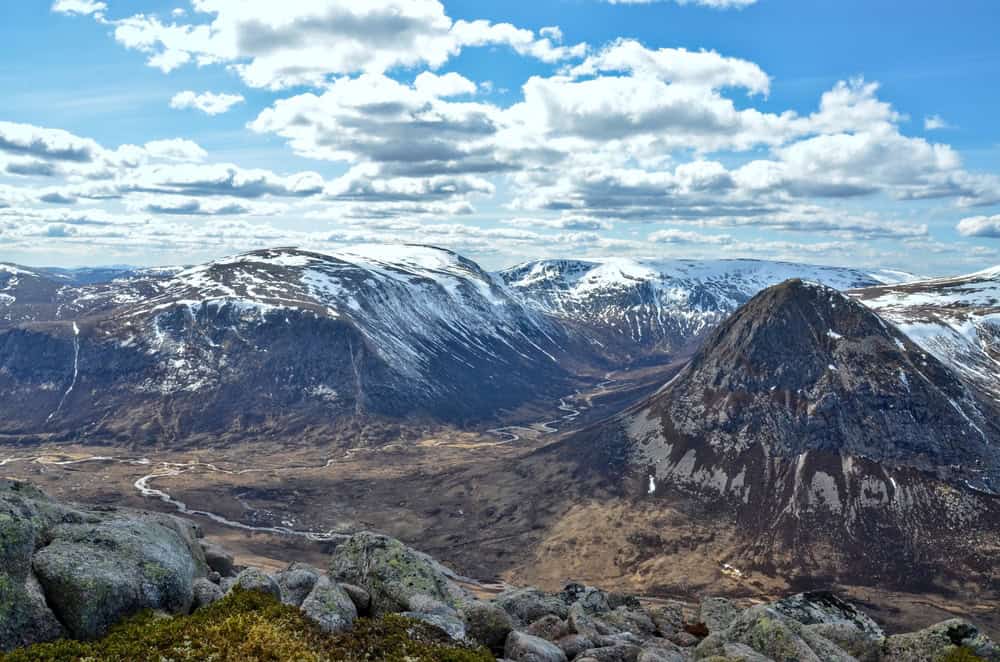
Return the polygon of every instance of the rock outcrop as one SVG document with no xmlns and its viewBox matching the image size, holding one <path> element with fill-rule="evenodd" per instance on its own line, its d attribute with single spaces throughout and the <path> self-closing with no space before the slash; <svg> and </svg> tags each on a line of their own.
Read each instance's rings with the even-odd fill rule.
<svg viewBox="0 0 1000 662">
<path fill-rule="evenodd" d="M 945 659 L 1000 662 L 1000 649 L 971 623 L 956 618 L 914 633 L 887 636 L 878 624 L 854 606 L 827 592 L 804 593 L 747 608 L 730 599 L 706 598 L 697 608 L 669 602 L 652 605 L 635 597 L 607 592 L 595 587 L 572 583 L 554 595 L 529 587 L 508 589 L 491 600 L 479 600 L 463 587 L 460 578 L 432 558 L 390 537 L 368 532 L 356 534 L 333 551 L 328 572 L 296 562 L 274 575 L 228 562 L 228 576 L 209 568 L 203 547 L 213 550 L 212 558 L 226 557 L 223 550 L 200 542 L 196 527 L 179 518 L 122 509 L 91 510 L 60 505 L 27 484 L 0 482 L 0 648 L 7 650 L 61 637 L 91 639 L 102 636 L 111 625 L 144 608 L 181 615 L 257 594 L 260 598 L 242 601 L 306 618 L 307 630 L 331 636 L 385 626 L 433 632 L 470 656 L 447 659 L 489 659 L 487 650 L 512 662 L 686 662 L 693 660 L 768 662 L 934 662 Z"/>
</svg>

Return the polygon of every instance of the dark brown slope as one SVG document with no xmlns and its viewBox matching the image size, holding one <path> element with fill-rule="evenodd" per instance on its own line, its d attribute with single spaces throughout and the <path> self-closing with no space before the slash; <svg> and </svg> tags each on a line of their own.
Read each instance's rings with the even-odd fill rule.
<svg viewBox="0 0 1000 662">
<path fill-rule="evenodd" d="M 992 488 L 997 482 L 999 431 L 994 407 L 968 391 L 954 374 L 865 307 L 832 289 L 792 280 L 759 293 L 713 333 L 688 367 L 647 401 L 578 434 L 548 452 L 561 452 L 600 472 L 638 498 L 702 504 L 723 522 L 732 523 L 741 539 L 740 563 L 792 576 L 825 577 L 915 588 L 951 575 L 991 582 L 1000 547 L 1000 506 Z"/>
</svg>

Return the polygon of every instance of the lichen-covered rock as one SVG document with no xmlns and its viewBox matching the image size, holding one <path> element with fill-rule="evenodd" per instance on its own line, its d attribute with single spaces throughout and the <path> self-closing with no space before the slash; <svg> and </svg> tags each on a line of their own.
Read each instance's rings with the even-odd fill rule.
<svg viewBox="0 0 1000 662">
<path fill-rule="evenodd" d="M 567 658 L 564 652 L 556 645 L 543 639 L 516 630 L 511 632 L 507 638 L 504 650 L 504 657 L 514 662 L 567 662 Z"/>
<path fill-rule="evenodd" d="M 340 585 L 351 598 L 357 608 L 359 615 L 368 615 L 371 605 L 371 597 L 369 593 L 361 587 L 345 582 L 339 582 Z"/>
<path fill-rule="evenodd" d="M 227 590 L 227 593 L 239 588 L 243 590 L 248 590 L 264 592 L 272 595 L 279 600 L 281 600 L 281 590 L 275 579 L 260 569 L 254 568 L 247 568 L 239 573 Z"/>
<path fill-rule="evenodd" d="M 221 599 L 225 595 L 220 587 L 206 578 L 197 578 L 193 584 L 193 592 L 192 611 L 205 607 Z"/>
<path fill-rule="evenodd" d="M 685 651 L 673 644 L 665 641 L 645 645 L 640 652 L 637 658 L 636 662 L 688 662 L 691 658 L 689 652 Z"/>
<path fill-rule="evenodd" d="M 565 604 L 570 606 L 578 603 L 589 613 L 599 613 L 607 611 L 612 608 L 610 602 L 608 593 L 600 589 L 577 583 L 571 583 L 566 585 L 559 595 Z"/>
<path fill-rule="evenodd" d="M 699 608 L 699 614 L 698 618 L 701 623 L 704 623 L 710 632 L 720 631 L 726 629 L 735 619 L 740 610 L 733 602 L 727 599 L 719 597 L 711 597 L 701 600 Z"/>
<path fill-rule="evenodd" d="M 562 638 L 555 642 L 564 652 L 569 659 L 573 659 L 580 655 L 583 651 L 596 647 L 596 642 L 592 639 L 583 635 L 577 634 L 571 634 Z"/>
<path fill-rule="evenodd" d="M 354 603 L 344 589 L 325 576 L 320 576 L 312 590 L 302 602 L 300 609 L 309 619 L 315 622 L 325 631 L 329 633 L 338 633 L 349 629 L 358 616 Z"/>
<path fill-rule="evenodd" d="M 42 590 L 35 577 L 31 573 L 19 580 L 4 572 L 0 572 L 0 652 L 7 651 L 34 643 L 53 640 L 65 636 L 65 630 L 46 603 Z"/>
<path fill-rule="evenodd" d="M 873 639 L 880 639 L 885 636 L 881 627 L 871 618 L 859 610 L 852 604 L 845 601 L 828 591 L 814 591 L 793 595 L 775 602 L 770 605 L 776 611 L 804 625 L 842 623 L 850 625 Z"/>
<path fill-rule="evenodd" d="M 407 611 L 401 613 L 402 616 L 423 622 L 434 626 L 442 630 L 451 638 L 457 641 L 465 641 L 467 637 L 465 626 L 463 621 L 456 615 L 451 615 L 435 613 Z"/>
<path fill-rule="evenodd" d="M 620 606 L 606 613 L 600 615 L 598 619 L 602 622 L 613 627 L 620 632 L 629 632 L 642 637 L 650 637 L 656 635 L 657 627 L 650 616 L 643 610 L 624 606 Z"/>
<path fill-rule="evenodd" d="M 313 589 L 322 574 L 320 570 L 306 564 L 296 562 L 291 564 L 284 570 L 275 573 L 274 578 L 280 589 L 282 603 L 299 607 Z"/>
<path fill-rule="evenodd" d="M 410 598 L 421 593 L 454 607 L 469 599 L 468 594 L 449 578 L 450 572 L 439 563 L 427 555 L 417 551 L 390 537 L 363 531 L 337 547 L 330 561 L 330 574 L 333 579 L 361 586 L 371 597 L 371 610 L 374 616 L 410 610 Z"/>
<path fill-rule="evenodd" d="M 805 631 L 816 634 L 830 641 L 855 658 L 860 662 L 879 662 L 882 658 L 882 651 L 884 643 L 884 637 L 874 637 L 850 623 L 815 623 L 804 626 Z"/>
<path fill-rule="evenodd" d="M 74 637 L 93 638 L 104 634 L 109 627 L 124 617 L 143 609 L 154 609 L 177 613 L 189 611 L 193 597 L 193 581 L 206 572 L 203 557 L 193 558 L 191 539 L 185 538 L 186 528 L 169 516 L 147 515 L 141 517 L 109 519 L 98 523 L 60 524 L 45 532 L 47 544 L 33 556 L 33 568 L 53 610 Z"/>
<path fill-rule="evenodd" d="M 554 642 L 570 634 L 569 624 L 566 621 L 553 614 L 548 614 L 533 622 L 524 629 L 526 633 Z"/>
<path fill-rule="evenodd" d="M 526 587 L 505 590 L 495 599 L 495 603 L 507 612 L 519 625 L 526 625 L 546 615 L 555 615 L 561 618 L 567 618 L 569 610 L 566 604 L 560 597 L 547 594 L 537 588 Z"/>
<path fill-rule="evenodd" d="M 807 631 L 803 625 L 779 612 L 768 605 L 758 605 L 741 612 L 729 627 L 724 630 L 711 634 L 699 644 L 695 652 L 695 659 L 701 659 L 726 655 L 725 646 L 731 643 L 745 644 L 765 657 L 777 660 L 795 660 L 799 662 L 855 662 L 853 658 L 833 643 L 814 632 Z"/>
<path fill-rule="evenodd" d="M 507 637 L 514 628 L 514 624 L 507 612 L 496 605 L 479 601 L 472 601 L 463 605 L 462 611 L 468 639 L 489 649 L 495 654 L 502 654 Z"/>
<path fill-rule="evenodd" d="M 666 637 L 683 629 L 685 619 L 684 606 L 679 603 L 667 603 L 669 604 L 658 605 L 646 611 L 656 626 L 658 634 L 662 637 Z"/>
<path fill-rule="evenodd" d="M 983 634 L 973 624 L 961 619 L 950 619 L 916 632 L 891 636 L 886 639 L 884 659 L 888 662 L 930 662 L 945 659 L 951 654 L 955 660 L 973 660 L 977 658 L 990 662 L 1000 662 L 1000 648 Z M 964 653 L 966 657 L 959 657 Z"/>
<path fill-rule="evenodd" d="M 636 662 L 642 649 L 639 646 L 630 644 L 619 644 L 615 645 L 591 649 L 584 651 L 580 656 L 591 658 L 600 662 Z"/>
</svg>

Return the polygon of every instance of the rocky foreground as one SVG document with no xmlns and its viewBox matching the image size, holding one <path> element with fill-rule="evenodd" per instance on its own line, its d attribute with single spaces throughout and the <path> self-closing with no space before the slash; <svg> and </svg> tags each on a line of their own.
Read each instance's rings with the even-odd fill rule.
<svg viewBox="0 0 1000 662">
<path fill-rule="evenodd" d="M 58 503 L 27 483 L 0 481 L 0 648 L 14 660 L 128 659 L 124 646 L 142 646 L 146 637 L 154 640 L 158 659 L 230 659 L 231 649 L 210 650 L 220 631 L 238 635 L 245 659 L 304 659 L 510 660 L 529 662 L 681 662 L 689 660 L 734 661 L 1000 661 L 1000 648 L 965 620 L 952 619 L 914 633 L 887 635 L 879 625 L 857 608 L 828 593 L 807 593 L 745 608 L 723 598 L 705 598 L 697 605 L 666 601 L 653 602 L 572 583 L 555 595 L 529 587 L 508 589 L 491 600 L 478 599 L 459 577 L 430 557 L 388 537 L 365 531 L 336 547 L 325 570 L 295 563 L 275 574 L 236 565 L 228 553 L 201 539 L 197 525 L 175 516 L 113 508 L 90 509 Z M 312 648 L 267 649 L 266 627 L 295 629 Z M 198 625 L 197 636 L 183 635 L 187 624 Z M 93 641 L 96 648 L 83 649 L 72 640 Z M 162 640 L 176 631 L 178 642 Z"/>
</svg>

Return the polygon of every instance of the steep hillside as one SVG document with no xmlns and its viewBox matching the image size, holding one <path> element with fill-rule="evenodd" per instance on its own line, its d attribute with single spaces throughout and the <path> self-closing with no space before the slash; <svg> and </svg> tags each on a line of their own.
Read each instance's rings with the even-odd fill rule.
<svg viewBox="0 0 1000 662">
<path fill-rule="evenodd" d="M 994 547 L 1000 540 L 1000 429 L 996 407 L 970 390 L 951 370 L 858 302 L 830 288 L 794 280 L 763 291 L 715 330 L 687 367 L 649 400 L 602 424 L 570 437 L 559 450 L 586 458 L 590 465 L 613 476 L 625 477 L 632 494 L 665 499 L 681 494 L 734 513 L 737 530 L 744 541 L 742 562 L 804 575 L 873 580 L 912 586 L 950 572 L 988 573 Z"/>
<path fill-rule="evenodd" d="M 852 294 L 895 324 L 924 349 L 957 371 L 962 377 L 994 399 L 1000 401 L 1000 266 L 965 276 L 928 280 L 898 285 L 870 288 L 856 291 Z"/>
</svg>

